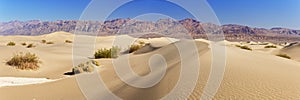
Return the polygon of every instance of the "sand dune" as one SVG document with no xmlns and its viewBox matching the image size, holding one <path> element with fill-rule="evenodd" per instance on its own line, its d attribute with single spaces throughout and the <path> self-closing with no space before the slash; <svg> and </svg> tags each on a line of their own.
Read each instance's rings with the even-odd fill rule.
<svg viewBox="0 0 300 100">
<path fill-rule="evenodd" d="M 24 85 L 0 87 L 0 100 L 36 99 L 38 100 L 42 99 L 55 100 L 59 99 L 68 100 L 81 100 L 86 98 L 78 86 L 75 76 L 65 76 L 62 74 L 72 70 L 72 44 L 67 44 L 63 42 L 67 39 L 72 40 L 73 36 L 72 34 L 61 32 L 40 36 L 16 36 L 0 37 L 0 56 L 2 62 L 0 65 L 0 77 L 23 77 L 46 78 L 54 79 L 54 81 L 44 83 Z M 297 52 L 299 46 L 294 46 L 290 48 L 281 49 L 281 47 L 272 49 L 264 48 L 264 45 L 257 45 L 243 44 L 253 48 L 253 51 L 244 50 L 234 46 L 242 43 L 225 41 L 226 51 L 226 64 L 224 77 L 219 89 L 213 99 L 278 99 L 285 100 L 290 99 L 294 100 L 300 98 L 300 62 L 296 60 L 299 55 Z M 170 41 L 166 38 L 157 38 L 153 39 L 140 39 L 151 45 L 146 46 L 136 53 L 128 54 L 123 55 L 115 60 L 129 57 L 130 66 L 135 73 L 139 75 L 144 76 L 151 72 L 149 59 L 155 55 L 161 55 L 166 62 L 166 73 L 159 83 L 150 88 L 137 88 L 125 83 L 117 75 L 113 66 L 113 59 L 97 59 L 103 67 L 99 68 L 98 71 L 105 84 L 109 90 L 120 98 L 127 100 L 148 100 L 159 99 L 168 94 L 177 84 L 179 78 L 181 67 L 181 61 L 176 44 L 185 44 L 196 43 L 198 49 L 197 53 L 191 52 L 187 49 L 182 50 L 189 56 L 198 56 L 200 59 L 199 77 L 195 88 L 191 94 L 184 92 L 178 94 L 172 99 L 184 99 L 185 96 L 192 100 L 199 99 L 203 95 L 211 98 L 212 93 L 204 89 L 208 81 L 211 69 L 212 59 L 211 42 L 206 40 L 199 39 L 195 41 Z M 42 60 L 41 68 L 37 71 L 25 71 L 17 70 L 5 64 L 5 60 L 9 59 L 14 53 L 20 51 L 29 51 L 37 54 Z M 111 47 L 116 36 L 109 36 L 107 37 L 98 37 L 95 39 L 97 43 L 95 49 Z M 277 49 L 292 56 L 292 60 L 275 56 L 274 53 Z M 28 49 L 20 45 L 21 42 L 35 43 L 37 47 Z M 55 43 L 47 45 L 40 43 L 41 39 L 46 39 Z M 6 43 L 10 41 L 15 41 L 18 45 L 11 47 L 7 47 Z M 107 95 L 99 93 L 95 96 L 99 96 L 104 99 Z M 187 57 L 184 62 L 193 61 L 192 57 Z M 157 75 L 149 77 L 149 80 L 157 78 Z M 179 90 L 186 91 L 190 89 L 183 87 Z M 89 88 L 95 89 L 97 86 L 90 85 Z M 134 80 L 136 77 L 127 77 L 127 79 Z M 149 82 L 142 81 L 140 84 L 148 84 Z M 87 81 L 96 82 L 95 78 Z M 81 74 L 78 76 L 84 76 L 89 74 Z M 154 65 L 158 67 L 163 65 Z M 186 81 L 187 85 L 190 82 Z M 153 61 L 158 63 L 160 61 Z M 192 76 L 196 74 L 191 73 Z M 127 39 L 133 39 L 129 37 Z"/>
<path fill-rule="evenodd" d="M 72 66 L 72 44 L 68 44 L 63 42 L 68 39 L 70 39 L 71 41 L 72 35 L 68 35 L 70 36 L 66 38 L 61 38 L 61 35 L 57 33 L 53 33 L 58 35 L 56 36 L 58 37 L 53 37 L 52 34 L 40 36 L 9 36 L 2 39 L 1 40 L 1 47 L 0 58 L 2 62 L 0 65 L 0 76 L 6 76 L 11 77 L 9 76 L 24 77 L 49 78 L 60 78 L 64 77 L 63 73 L 69 70 L 71 70 Z M 19 52 L 23 52 L 24 53 L 29 52 L 37 54 L 40 59 L 41 59 L 42 63 L 40 64 L 41 68 L 37 71 L 25 71 L 17 70 L 5 64 L 5 62 L 9 60 L 13 55 L 19 53 Z M 31 48 L 26 48 L 26 46 L 22 46 L 21 44 L 22 42 L 26 42 L 28 44 L 32 43 L 37 47 Z M 5 45 L 10 41 L 16 42 L 16 46 L 9 47 Z M 42 44 L 40 40 L 44 39 L 48 41 L 54 42 L 54 44 Z M 58 32 L 63 34 L 65 33 L 63 32 Z M 47 37 L 51 36 L 51 38 Z"/>
<path fill-rule="evenodd" d="M 294 43 L 293 43 L 287 46 L 280 50 L 280 53 L 286 54 L 290 56 L 291 56 L 291 58 L 295 60 L 300 61 L 300 51 L 299 53 L 300 49 L 300 43 L 296 43 L 298 42 Z"/>
</svg>

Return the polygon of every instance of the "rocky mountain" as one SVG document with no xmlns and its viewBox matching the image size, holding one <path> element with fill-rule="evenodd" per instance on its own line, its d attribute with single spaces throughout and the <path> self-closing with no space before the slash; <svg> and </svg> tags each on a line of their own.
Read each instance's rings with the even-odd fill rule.
<svg viewBox="0 0 300 100">
<path fill-rule="evenodd" d="M 141 37 L 157 37 L 161 36 L 178 37 L 183 37 L 187 34 L 189 34 L 195 38 L 208 38 L 206 33 L 213 34 L 217 34 L 224 33 L 226 39 L 233 41 L 282 41 L 286 42 L 291 41 L 300 41 L 300 30 L 296 30 L 284 28 L 271 28 L 273 29 L 256 28 L 240 25 L 231 24 L 219 26 L 214 24 L 208 23 L 202 23 L 199 21 L 189 18 L 188 19 L 178 20 L 179 21 L 168 19 L 161 19 L 155 22 L 129 19 L 118 19 L 110 20 L 102 22 L 98 21 L 82 21 L 70 20 L 46 21 L 35 20 L 27 21 L 20 21 L 0 22 L 0 35 L 39 35 L 46 34 L 58 31 L 64 31 L 74 33 L 74 32 L 82 34 L 95 35 L 105 35 L 126 34 L 140 36 L 136 34 L 148 34 Z"/>
</svg>

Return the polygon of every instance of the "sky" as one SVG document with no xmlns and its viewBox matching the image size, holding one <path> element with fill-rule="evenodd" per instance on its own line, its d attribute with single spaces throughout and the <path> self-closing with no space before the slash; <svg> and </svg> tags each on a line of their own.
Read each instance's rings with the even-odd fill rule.
<svg viewBox="0 0 300 100">
<path fill-rule="evenodd" d="M 236 24 L 245 25 L 253 27 L 269 28 L 276 27 L 282 27 L 294 29 L 300 29 L 300 0 L 207 0 L 208 4 L 210 5 L 217 17 L 221 24 Z M 85 9 L 89 4 L 92 0 L 0 0 L 0 22 L 4 22 L 18 20 L 24 21 L 29 20 L 41 20 L 45 21 L 66 20 L 78 20 Z M 109 17 L 109 19 L 120 18 L 133 18 L 137 16 L 143 12 L 147 12 L 151 11 L 155 13 L 163 13 L 174 18 L 179 20 L 182 19 L 192 17 L 192 15 L 182 10 L 180 6 L 172 4 L 162 0 L 137 0 L 125 6 L 123 6 Z M 191 2 L 194 0 L 186 0 Z M 114 0 L 117 2 L 121 0 Z M 111 6 L 110 4 L 105 6 Z"/>
</svg>

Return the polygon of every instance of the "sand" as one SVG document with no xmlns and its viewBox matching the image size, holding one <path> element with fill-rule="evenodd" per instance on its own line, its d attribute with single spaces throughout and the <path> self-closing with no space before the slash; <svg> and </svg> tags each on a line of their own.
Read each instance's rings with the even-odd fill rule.
<svg viewBox="0 0 300 100">
<path fill-rule="evenodd" d="M 17 86 L 24 85 L 35 84 L 49 82 L 50 82 L 55 80 L 51 80 L 44 78 L 28 78 L 12 77 L 0 77 L 0 87 L 9 86 Z"/>
<path fill-rule="evenodd" d="M 300 49 L 300 43 L 293 43 L 293 44 L 283 47 L 285 48 L 280 49 L 278 53 L 281 54 L 286 54 L 292 58 L 293 60 L 300 61 L 300 55 L 299 57 L 300 53 L 299 51 Z"/>
<path fill-rule="evenodd" d="M 116 74 L 112 63 L 113 59 L 97 59 L 103 67 L 97 69 L 98 73 L 109 90 L 120 98 L 127 100 L 147 100 L 160 99 L 170 92 L 176 85 L 178 81 L 181 68 L 180 61 L 180 56 L 175 44 L 183 44 L 196 43 L 198 50 L 196 54 L 200 59 L 199 76 L 195 88 L 191 94 L 186 94 L 186 92 L 181 92 L 171 98 L 176 99 L 184 99 L 185 96 L 192 100 L 200 99 L 201 95 L 215 99 L 264 99 L 291 100 L 300 99 L 300 64 L 297 53 L 294 49 L 299 47 L 295 47 L 291 50 L 285 50 L 281 45 L 276 48 L 264 48 L 265 45 L 254 45 L 255 42 L 248 43 L 230 42 L 225 40 L 226 52 L 226 65 L 223 79 L 217 92 L 213 98 L 211 92 L 204 88 L 208 82 L 211 69 L 212 59 L 211 42 L 206 40 L 198 39 L 194 41 L 179 41 L 173 38 L 174 42 L 167 38 L 156 38 L 152 39 L 140 39 L 152 45 L 145 49 L 139 53 L 123 55 L 117 59 L 128 56 L 132 70 L 139 75 L 144 76 L 151 72 L 149 65 L 149 60 L 153 55 L 158 54 L 162 56 L 166 62 L 166 73 L 159 83 L 150 88 L 139 88 L 133 87 L 123 82 Z M 1 61 L 0 68 L 0 77 L 8 77 L 14 79 L 18 77 L 28 78 L 27 82 L 18 82 L 18 86 L 4 85 L 7 83 L 2 83 L 0 78 L 0 100 L 17 100 L 21 99 L 26 100 L 39 99 L 54 100 L 81 100 L 86 98 L 79 87 L 76 80 L 76 76 L 67 76 L 63 74 L 72 70 L 72 44 L 64 43 L 65 40 L 73 40 L 74 35 L 64 32 L 57 32 L 55 33 L 39 36 L 2 36 L 0 40 L 0 57 Z M 21 51 L 28 51 L 37 54 L 42 61 L 40 70 L 35 71 L 24 71 L 15 69 L 5 63 L 13 54 Z M 106 37 L 97 37 L 94 50 L 111 47 L 115 39 L 120 36 L 108 36 Z M 288 53 L 294 59 L 288 59 L 276 56 L 278 52 Z M 36 47 L 28 49 L 19 44 L 23 42 L 36 44 Z M 234 45 L 246 45 L 254 49 L 252 51 L 241 49 Z M 43 39 L 54 42 L 54 44 L 43 44 L 39 42 Z M 10 41 L 14 41 L 18 45 L 11 47 L 5 46 Z M 107 94 L 100 93 L 95 95 L 105 99 Z M 188 55 L 196 55 L 185 48 L 184 52 Z M 90 85 L 88 88 L 97 89 L 97 86 Z M 193 61 L 192 58 L 187 57 L 185 61 Z M 190 89 L 184 87 L 179 90 L 186 91 Z M 159 77 L 154 75 L 148 78 L 154 79 Z M 119 37 L 125 37 L 129 39 L 135 39 L 124 35 Z M 83 77 L 90 74 L 80 74 L 79 77 Z M 146 85 L 150 82 L 139 82 Z M 133 77 L 128 77 L 128 79 L 137 79 Z M 91 82 L 97 82 L 92 79 Z M 129 47 L 125 45 L 123 48 Z M 28 81 L 32 79 L 33 81 Z"/>
</svg>

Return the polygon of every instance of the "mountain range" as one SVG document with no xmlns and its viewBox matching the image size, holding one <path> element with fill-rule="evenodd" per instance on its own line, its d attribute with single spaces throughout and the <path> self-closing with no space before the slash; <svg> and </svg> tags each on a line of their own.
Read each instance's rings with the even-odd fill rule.
<svg viewBox="0 0 300 100">
<path fill-rule="evenodd" d="M 51 33 L 58 31 L 62 31 L 74 33 L 74 32 L 82 34 L 95 35 L 107 35 L 126 34 L 131 35 L 138 34 L 142 34 L 144 38 L 165 36 L 172 37 L 180 37 L 184 36 L 188 34 L 195 38 L 203 38 L 207 39 L 208 37 L 206 33 L 213 34 L 217 34 L 224 33 L 225 39 L 231 41 L 260 41 L 281 42 L 300 41 L 300 30 L 296 30 L 285 28 L 280 28 L 280 27 L 268 29 L 262 28 L 253 28 L 248 26 L 232 24 L 220 25 L 209 23 L 203 23 L 199 21 L 189 18 L 181 20 L 163 19 L 158 20 L 154 22 L 152 21 L 145 21 L 126 18 L 128 19 L 118 19 L 110 20 L 102 22 L 98 21 L 91 21 L 69 20 L 47 21 L 34 20 L 26 21 L 20 21 L 0 22 L 0 35 L 26 35 L 30 36 L 46 34 Z"/>
</svg>

